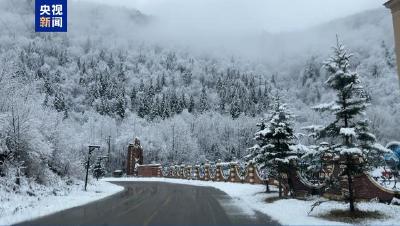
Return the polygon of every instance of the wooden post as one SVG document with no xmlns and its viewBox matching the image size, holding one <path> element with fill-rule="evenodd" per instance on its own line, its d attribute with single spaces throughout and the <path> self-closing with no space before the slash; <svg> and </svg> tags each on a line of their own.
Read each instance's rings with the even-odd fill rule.
<svg viewBox="0 0 400 226">
<path fill-rule="evenodd" d="M 174 170 L 175 171 L 174 178 L 179 178 L 180 176 L 180 169 L 178 165 L 175 165 Z"/>
<path fill-rule="evenodd" d="M 197 179 L 195 180 L 200 180 L 201 179 L 200 174 L 200 165 L 195 165 L 195 176 L 193 176 Z"/>
<path fill-rule="evenodd" d="M 237 163 L 231 162 L 230 165 L 230 182 L 236 182 L 236 166 L 235 164 Z"/>
<path fill-rule="evenodd" d="M 204 166 L 204 180 L 206 181 L 210 180 L 210 165 L 208 161 L 207 161 L 205 165 Z"/>
<path fill-rule="evenodd" d="M 162 173 L 162 166 L 159 166 L 157 169 L 157 177 L 162 177 L 163 176 Z"/>
<path fill-rule="evenodd" d="M 186 175 L 185 164 L 182 164 L 180 167 L 181 174 L 181 178 L 184 179 L 186 178 Z"/>
<path fill-rule="evenodd" d="M 191 180 L 192 178 L 192 166 L 191 165 L 187 165 L 186 168 L 187 172 L 186 173 L 187 176 L 186 176 L 188 180 Z"/>
<path fill-rule="evenodd" d="M 251 162 L 248 167 L 249 182 L 250 184 L 254 184 L 254 166 Z"/>
</svg>

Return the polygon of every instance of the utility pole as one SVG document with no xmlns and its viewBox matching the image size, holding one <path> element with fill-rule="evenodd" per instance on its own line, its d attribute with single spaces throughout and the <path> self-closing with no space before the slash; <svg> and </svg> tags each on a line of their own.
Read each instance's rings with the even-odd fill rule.
<svg viewBox="0 0 400 226">
<path fill-rule="evenodd" d="M 85 185 L 84 190 L 87 191 L 87 184 L 88 178 L 88 174 L 90 163 L 90 159 L 92 152 L 96 149 L 100 149 L 100 146 L 96 145 L 89 145 L 88 157 L 87 159 L 86 168 Z"/>
<path fill-rule="evenodd" d="M 111 173 L 111 144 L 110 146 L 111 140 L 111 136 L 108 136 L 107 145 L 108 143 L 108 157 L 107 164 L 109 173 Z"/>
<path fill-rule="evenodd" d="M 178 158 L 177 157 L 177 150 L 175 150 L 175 124 L 173 124 L 172 129 L 172 134 L 173 138 L 172 136 L 173 141 L 172 142 L 172 147 L 174 153 L 175 151 L 175 158 Z M 175 159 L 173 159 L 175 160 L 177 159 Z"/>
</svg>

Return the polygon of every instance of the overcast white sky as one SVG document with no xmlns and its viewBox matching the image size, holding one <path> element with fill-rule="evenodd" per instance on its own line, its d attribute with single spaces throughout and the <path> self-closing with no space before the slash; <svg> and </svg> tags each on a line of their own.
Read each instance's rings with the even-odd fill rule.
<svg viewBox="0 0 400 226">
<path fill-rule="evenodd" d="M 216 29 L 223 27 L 229 30 L 234 29 L 246 30 L 250 29 L 265 30 L 271 32 L 289 31 L 301 29 L 366 10 L 381 7 L 385 0 L 111 0 L 78 0 L 81 1 L 92 1 L 112 5 L 124 6 L 137 9 L 143 12 L 157 17 L 164 21 L 177 26 L 195 26 L 200 30 Z"/>
</svg>

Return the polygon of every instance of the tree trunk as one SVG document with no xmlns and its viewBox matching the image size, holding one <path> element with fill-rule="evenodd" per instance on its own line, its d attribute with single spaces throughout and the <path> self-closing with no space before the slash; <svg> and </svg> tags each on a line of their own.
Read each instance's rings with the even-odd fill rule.
<svg viewBox="0 0 400 226">
<path fill-rule="evenodd" d="M 349 199 L 350 207 L 350 211 L 353 212 L 355 211 L 354 202 L 353 186 L 352 183 L 353 183 L 350 172 L 351 171 L 347 170 L 348 187 L 349 193 Z"/>
<path fill-rule="evenodd" d="M 269 193 L 270 192 L 269 183 L 267 179 L 266 184 L 266 193 Z"/>
<path fill-rule="evenodd" d="M 279 186 L 279 198 L 282 198 L 282 184 L 280 176 L 278 180 Z"/>
</svg>

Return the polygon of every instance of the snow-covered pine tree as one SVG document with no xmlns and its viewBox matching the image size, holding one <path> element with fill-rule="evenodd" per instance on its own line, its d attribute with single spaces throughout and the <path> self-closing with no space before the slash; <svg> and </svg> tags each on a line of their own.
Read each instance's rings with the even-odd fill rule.
<svg viewBox="0 0 400 226">
<path fill-rule="evenodd" d="M 133 113 L 137 108 L 137 101 L 136 103 L 137 99 L 136 101 L 137 96 L 137 92 L 135 86 L 133 86 L 129 97 L 130 97 L 131 108 L 130 106 L 130 108 Z"/>
<path fill-rule="evenodd" d="M 180 103 L 181 109 L 187 109 L 188 106 L 186 105 L 188 105 L 187 102 L 186 98 L 184 93 L 183 92 L 180 99 Z"/>
<path fill-rule="evenodd" d="M 302 89 L 299 90 L 299 97 L 307 104 L 314 104 L 319 102 L 321 97 L 320 93 L 319 92 L 319 88 L 322 82 L 321 79 L 320 71 L 321 65 L 317 62 L 317 58 L 316 56 L 312 56 L 308 61 L 306 64 L 301 76 L 302 78 Z"/>
<path fill-rule="evenodd" d="M 94 166 L 93 171 L 93 175 L 96 179 L 97 180 L 101 177 L 103 177 L 104 176 L 106 172 L 101 163 L 101 159 L 97 159 L 97 160 Z"/>
<path fill-rule="evenodd" d="M 254 139 L 257 143 L 252 147 L 247 150 L 249 153 L 246 157 L 245 155 L 245 160 L 252 163 L 256 163 L 260 168 L 261 169 L 267 170 L 269 172 L 268 176 L 272 175 L 271 174 L 271 164 L 269 161 L 265 161 L 262 150 L 263 150 L 262 147 L 264 147 L 268 144 L 268 140 L 261 134 L 258 132 L 264 131 L 266 127 L 264 120 L 263 121 L 257 124 L 258 130 L 258 131 L 255 135 Z M 270 192 L 269 185 L 270 184 L 266 183 L 266 192 Z"/>
<path fill-rule="evenodd" d="M 394 51 L 391 51 L 388 47 L 384 41 L 382 41 L 381 45 L 387 66 L 391 67 L 389 68 L 394 68 L 396 63 L 395 62 L 395 56 Z"/>
<path fill-rule="evenodd" d="M 232 101 L 230 108 L 230 113 L 233 119 L 235 119 L 239 117 L 241 113 L 240 100 L 237 94 L 236 93 Z"/>
<path fill-rule="evenodd" d="M 209 102 L 205 87 L 203 86 L 200 96 L 200 98 L 198 108 L 200 113 L 203 113 L 209 110 Z"/>
<path fill-rule="evenodd" d="M 126 105 L 125 92 L 125 88 L 123 87 L 121 87 L 119 93 L 117 94 L 116 101 L 115 105 L 114 110 L 118 117 L 122 118 L 121 119 L 125 118 L 126 114 Z"/>
<path fill-rule="evenodd" d="M 194 98 L 193 95 L 190 95 L 190 97 L 188 107 L 188 112 L 192 113 L 194 112 L 195 104 Z"/>
<path fill-rule="evenodd" d="M 330 150 L 329 144 L 325 142 L 323 142 L 319 145 L 312 145 L 308 147 L 307 148 L 306 152 L 301 156 L 302 160 L 305 164 L 306 168 L 302 169 L 307 179 L 317 181 L 317 183 L 323 182 L 320 180 L 326 178 L 320 178 L 321 175 L 323 171 L 325 164 L 323 160 L 324 156 L 326 156 Z"/>
<path fill-rule="evenodd" d="M 375 135 L 370 132 L 369 124 L 369 120 L 365 119 L 360 121 L 357 124 L 356 130 L 357 134 L 357 139 L 359 142 L 359 147 L 363 150 L 364 156 L 364 160 L 368 162 L 367 167 L 374 168 L 385 165 L 384 154 L 387 153 L 391 153 L 389 152 L 391 151 L 384 147 L 380 144 L 376 142 L 376 138 Z"/>
<path fill-rule="evenodd" d="M 282 192 L 283 174 L 287 174 L 292 160 L 297 159 L 297 155 L 290 150 L 294 136 L 293 131 L 293 122 L 292 124 L 293 117 L 292 113 L 288 111 L 285 104 L 281 104 L 279 98 L 276 98 L 273 110 L 266 125 L 264 121 L 257 125 L 259 127 L 259 131 L 255 133 L 255 139 L 258 143 L 256 145 L 249 149 L 250 154 L 245 158 L 257 164 L 263 169 L 267 169 L 269 172 L 269 176 L 278 180 L 279 184 L 279 197 L 282 197 Z"/>
<path fill-rule="evenodd" d="M 364 89 L 360 84 L 360 79 L 358 74 L 350 69 L 350 59 L 352 55 L 348 53 L 344 46 L 340 42 L 337 37 L 337 44 L 334 48 L 334 52 L 330 59 L 323 64 L 329 75 L 326 85 L 336 91 L 337 97 L 335 101 L 328 104 L 322 104 L 313 108 L 318 111 L 331 111 L 335 116 L 335 120 L 327 126 L 318 129 L 317 133 L 317 138 L 329 137 L 338 143 L 334 147 L 333 152 L 336 156 L 340 156 L 341 163 L 344 167 L 343 174 L 347 177 L 348 195 L 348 200 L 350 204 L 350 211 L 354 211 L 353 176 L 358 174 L 364 171 L 367 163 L 358 159 L 364 155 L 364 150 L 357 145 L 357 133 L 356 129 L 358 122 L 358 116 L 363 115 L 367 105 L 367 99 L 362 94 Z"/>
</svg>

